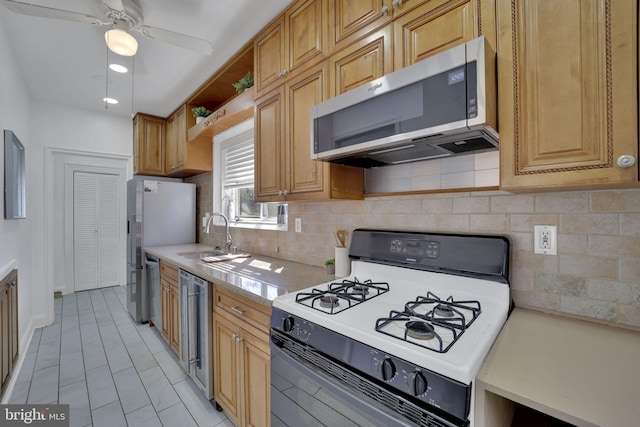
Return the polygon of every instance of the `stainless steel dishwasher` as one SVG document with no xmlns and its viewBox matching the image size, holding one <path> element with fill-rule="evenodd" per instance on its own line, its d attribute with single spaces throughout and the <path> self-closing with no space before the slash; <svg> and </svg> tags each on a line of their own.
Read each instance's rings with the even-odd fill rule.
<svg viewBox="0 0 640 427">
<path fill-rule="evenodd" d="M 212 328 L 211 297 L 209 283 L 205 280 L 181 269 L 179 273 L 180 291 L 181 323 L 181 360 L 185 370 L 210 401 L 213 399 L 212 362 Z"/>
<path fill-rule="evenodd" d="M 144 271 L 146 276 L 146 291 L 147 299 L 143 302 L 148 306 L 143 309 L 143 312 L 148 312 L 148 316 L 144 316 L 157 327 L 160 328 L 162 320 L 161 315 L 161 287 L 159 262 L 158 258 L 149 254 L 145 254 L 145 259 L 144 261 L 145 267 Z"/>
</svg>

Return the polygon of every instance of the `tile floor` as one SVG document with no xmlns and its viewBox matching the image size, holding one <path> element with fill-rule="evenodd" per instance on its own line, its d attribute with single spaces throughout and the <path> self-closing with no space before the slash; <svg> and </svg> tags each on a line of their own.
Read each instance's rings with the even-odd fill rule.
<svg viewBox="0 0 640 427">
<path fill-rule="evenodd" d="M 70 425 L 81 427 L 155 426 L 174 427 L 204 426 L 233 427 L 232 423 L 208 401 L 182 369 L 176 356 L 155 330 L 147 325 L 135 324 L 126 311 L 126 287 L 115 287 L 69 294 L 55 300 L 55 324 L 35 330 L 9 403 L 36 403 L 41 404 L 70 403 Z"/>
</svg>

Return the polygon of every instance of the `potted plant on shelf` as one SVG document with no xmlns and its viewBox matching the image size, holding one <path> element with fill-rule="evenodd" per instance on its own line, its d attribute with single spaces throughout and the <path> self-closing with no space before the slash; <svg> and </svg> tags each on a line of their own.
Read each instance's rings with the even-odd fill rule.
<svg viewBox="0 0 640 427">
<path fill-rule="evenodd" d="M 194 108 L 193 107 L 192 112 L 193 114 L 196 119 L 196 123 L 200 123 L 202 121 L 211 114 L 211 111 L 206 108 L 207 107 L 201 106 L 199 106 Z"/>
<path fill-rule="evenodd" d="M 249 71 L 246 75 L 237 82 L 232 84 L 238 94 L 240 94 L 254 85 L 253 76 L 251 71 Z"/>
<path fill-rule="evenodd" d="M 336 259 L 332 258 L 325 261 L 325 267 L 328 274 L 334 274 L 335 272 L 335 260 Z"/>
</svg>

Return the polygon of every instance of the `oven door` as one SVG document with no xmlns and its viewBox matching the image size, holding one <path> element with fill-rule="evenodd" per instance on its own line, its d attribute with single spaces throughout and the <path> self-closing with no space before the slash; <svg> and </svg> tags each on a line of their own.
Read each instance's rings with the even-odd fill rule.
<svg viewBox="0 0 640 427">
<path fill-rule="evenodd" d="M 302 360 L 271 342 L 271 425 L 295 427 L 308 426 L 415 426 L 415 424 L 399 419 L 398 414 L 361 396 L 354 390 L 331 377 L 318 368 Z"/>
</svg>

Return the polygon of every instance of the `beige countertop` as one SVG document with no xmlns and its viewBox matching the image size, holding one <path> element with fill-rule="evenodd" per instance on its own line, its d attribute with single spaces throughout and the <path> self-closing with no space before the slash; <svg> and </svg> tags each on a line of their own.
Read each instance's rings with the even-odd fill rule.
<svg viewBox="0 0 640 427">
<path fill-rule="evenodd" d="M 524 309 L 516 308 L 508 320 L 481 369 L 477 378 L 476 397 L 476 426 L 496 427 L 510 424 L 508 412 L 513 412 L 512 401 L 579 426 L 625 426 L 640 425 L 640 333 L 586 321 Z"/>
<path fill-rule="evenodd" d="M 190 259 L 178 254 L 201 252 L 212 250 L 212 246 L 198 244 L 144 247 L 144 252 L 157 256 L 163 261 L 182 269 L 217 285 L 236 292 L 270 308 L 274 297 L 296 291 L 322 283 L 335 280 L 335 276 L 327 274 L 324 268 L 260 255 L 252 255 L 246 258 L 239 258 L 223 262 L 205 263 L 195 259 Z"/>
</svg>

